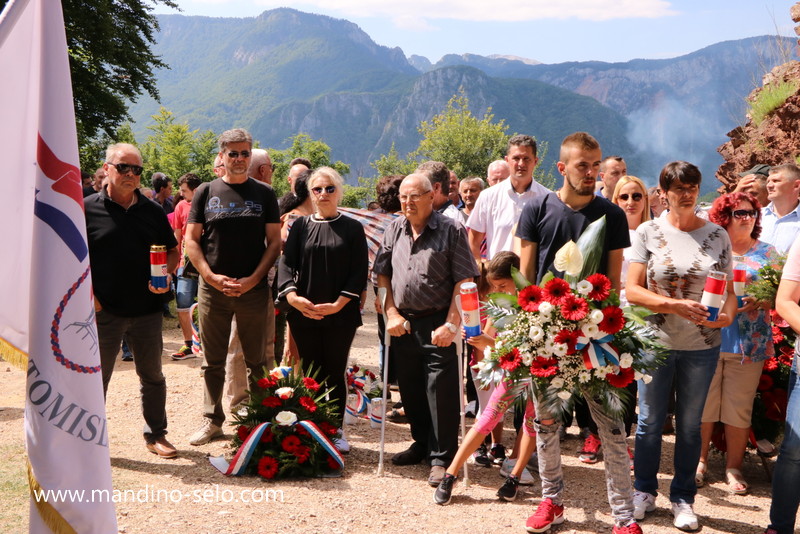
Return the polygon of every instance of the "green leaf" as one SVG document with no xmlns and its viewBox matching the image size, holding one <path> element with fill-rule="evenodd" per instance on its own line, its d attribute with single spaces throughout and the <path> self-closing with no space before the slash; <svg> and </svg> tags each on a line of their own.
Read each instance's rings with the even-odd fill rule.
<svg viewBox="0 0 800 534">
<path fill-rule="evenodd" d="M 531 283 L 516 267 L 512 266 L 511 269 L 511 275 L 516 287 L 518 291 L 523 289 L 531 285 Z"/>
<path fill-rule="evenodd" d="M 578 281 L 584 279 L 588 276 L 597 272 L 602 255 L 605 243 L 606 223 L 606 217 L 605 215 L 592 223 L 585 229 L 576 243 L 584 259 L 583 267 L 578 277 Z"/>
</svg>

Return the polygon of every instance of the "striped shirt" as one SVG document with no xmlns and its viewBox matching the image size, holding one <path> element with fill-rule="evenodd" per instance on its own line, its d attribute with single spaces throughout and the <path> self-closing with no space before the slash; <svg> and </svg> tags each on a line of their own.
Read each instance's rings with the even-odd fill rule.
<svg viewBox="0 0 800 534">
<path fill-rule="evenodd" d="M 414 240 L 410 223 L 404 216 L 397 217 L 387 228 L 373 268 L 376 273 L 390 277 L 393 298 L 398 309 L 418 312 L 445 309 L 450 306 L 455 283 L 463 279 L 477 277 L 479 273 L 471 254 L 465 229 L 458 223 L 434 211 L 418 238 Z"/>
</svg>

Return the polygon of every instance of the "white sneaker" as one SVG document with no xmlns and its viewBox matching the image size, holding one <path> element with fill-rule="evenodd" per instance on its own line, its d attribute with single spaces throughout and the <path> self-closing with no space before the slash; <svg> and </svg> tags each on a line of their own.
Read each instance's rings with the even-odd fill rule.
<svg viewBox="0 0 800 534">
<path fill-rule="evenodd" d="M 655 505 L 656 496 L 646 492 L 634 491 L 633 499 L 634 509 L 634 519 L 639 520 L 644 519 L 646 513 L 654 511 L 656 506 Z"/>
<path fill-rule="evenodd" d="M 331 439 L 334 445 L 340 453 L 345 454 L 350 453 L 350 445 L 344 435 L 343 431 L 340 429 L 338 433 Z"/>
<path fill-rule="evenodd" d="M 506 458 L 501 464 L 500 475 L 501 477 L 506 478 L 510 475 L 515 466 L 517 459 Z M 527 468 L 524 468 L 519 478 L 519 484 L 527 486 L 534 485 L 535 481 L 534 477 Z"/>
<path fill-rule="evenodd" d="M 680 502 L 672 502 L 672 511 L 674 518 L 674 526 L 679 529 L 685 531 L 696 531 L 699 527 L 698 519 L 694 512 L 691 504 Z"/>
<path fill-rule="evenodd" d="M 223 437 L 224 433 L 221 427 L 212 423 L 210 420 L 206 419 L 202 427 L 194 434 L 189 438 L 189 445 L 198 446 L 206 444 L 212 440 L 218 438 Z"/>
</svg>

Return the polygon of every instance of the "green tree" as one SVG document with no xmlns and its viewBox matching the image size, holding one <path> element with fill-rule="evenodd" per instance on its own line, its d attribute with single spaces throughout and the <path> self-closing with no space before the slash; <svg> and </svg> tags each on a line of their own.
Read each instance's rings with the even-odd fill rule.
<svg viewBox="0 0 800 534">
<path fill-rule="evenodd" d="M 162 107 L 157 115 L 152 116 L 155 123 L 147 128 L 153 132 L 140 147 L 147 175 L 143 177 L 143 183 L 149 186 L 150 176 L 153 172 L 162 172 L 173 179 L 174 184 L 181 175 L 191 171 L 206 182 L 214 178 L 212 168 L 215 155 L 215 133 L 208 131 L 190 130 L 188 123 L 177 123 L 174 114 Z"/>
<path fill-rule="evenodd" d="M 509 137 L 506 133 L 508 127 L 502 119 L 498 122 L 493 122 L 494 117 L 490 107 L 481 119 L 476 118 L 469 109 L 469 101 L 462 86 L 458 93 L 450 99 L 445 110 L 428 121 L 421 122 L 418 131 L 423 137 L 416 151 L 411 154 L 409 159 L 435 160 L 443 162 L 460 177 L 475 175 L 485 176 L 488 164 L 504 155 Z"/>
<path fill-rule="evenodd" d="M 409 158 L 401 159 L 393 142 L 389 152 L 369 164 L 377 171 L 379 177 L 401 174 L 402 175 L 407 175 L 413 172 L 419 162 Z"/>
<path fill-rule="evenodd" d="M 287 139 L 292 143 L 290 147 L 284 150 L 268 149 L 270 156 L 275 167 L 272 180 L 272 184 L 278 198 L 288 192 L 290 188 L 287 179 L 290 167 L 290 163 L 294 158 L 303 157 L 310 161 L 313 169 L 323 166 L 333 167 L 340 175 L 344 176 L 350 172 L 350 166 L 340 161 L 331 162 L 331 149 L 323 140 L 314 140 L 306 133 L 299 133 Z"/>
</svg>

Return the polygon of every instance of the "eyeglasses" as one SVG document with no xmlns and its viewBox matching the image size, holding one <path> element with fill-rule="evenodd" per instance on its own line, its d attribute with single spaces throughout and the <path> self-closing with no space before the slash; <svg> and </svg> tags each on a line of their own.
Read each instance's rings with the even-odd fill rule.
<svg viewBox="0 0 800 534">
<path fill-rule="evenodd" d="M 732 214 L 734 218 L 742 220 L 747 219 L 752 219 L 756 218 L 757 212 L 754 210 L 733 210 Z"/>
<path fill-rule="evenodd" d="M 238 151 L 232 151 L 227 153 L 227 156 L 232 159 L 236 159 L 240 157 L 241 156 L 242 158 L 246 158 L 250 157 L 251 153 L 250 151 L 244 150 L 240 152 Z"/>
<path fill-rule="evenodd" d="M 315 187 L 310 190 L 316 195 L 320 195 L 323 191 L 328 194 L 330 195 L 335 193 L 336 191 L 336 186 L 332 185 L 330 185 L 323 188 L 324 187 Z"/>
<path fill-rule="evenodd" d="M 105 162 L 109 165 L 115 167 L 117 171 L 121 174 L 126 174 L 129 172 L 137 176 L 141 175 L 143 171 L 143 167 L 142 166 L 127 164 L 118 164 L 109 162 Z"/>
<path fill-rule="evenodd" d="M 641 201 L 643 197 L 643 194 L 638 192 L 630 195 L 628 194 L 621 194 L 617 197 L 623 201 L 627 201 L 630 197 L 634 201 Z"/>
<path fill-rule="evenodd" d="M 406 203 L 410 201 L 415 202 L 419 201 L 423 194 L 427 194 L 428 193 L 424 193 L 422 194 L 399 195 L 398 196 L 398 197 L 401 203 Z"/>
</svg>

